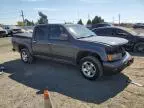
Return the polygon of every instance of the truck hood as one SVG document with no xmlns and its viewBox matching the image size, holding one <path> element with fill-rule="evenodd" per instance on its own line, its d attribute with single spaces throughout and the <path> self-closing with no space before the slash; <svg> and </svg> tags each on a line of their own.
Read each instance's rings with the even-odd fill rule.
<svg viewBox="0 0 144 108">
<path fill-rule="evenodd" d="M 115 45 L 123 45 L 128 43 L 128 40 L 121 38 L 113 37 L 99 36 L 92 36 L 94 37 L 90 37 L 79 39 L 83 41 L 93 42 L 105 44 L 112 45 L 112 46 Z"/>
</svg>

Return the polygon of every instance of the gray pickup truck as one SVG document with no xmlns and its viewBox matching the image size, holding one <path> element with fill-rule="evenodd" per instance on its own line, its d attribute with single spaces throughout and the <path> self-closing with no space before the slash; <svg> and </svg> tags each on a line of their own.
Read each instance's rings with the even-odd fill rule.
<svg viewBox="0 0 144 108">
<path fill-rule="evenodd" d="M 37 25 L 34 29 L 33 33 L 27 33 L 15 34 L 12 38 L 13 50 L 19 51 L 21 56 L 21 60 L 25 63 L 32 63 L 32 61 L 36 58 L 34 57 L 43 56 L 48 57 L 52 59 L 57 60 L 63 61 L 68 63 L 72 63 L 79 67 L 82 74 L 85 78 L 92 80 L 96 79 L 107 73 L 118 73 L 124 69 L 126 67 L 133 63 L 133 59 L 128 52 L 125 51 L 123 47 L 128 41 L 121 38 L 111 37 L 95 36 L 97 35 L 85 27 L 81 25 L 71 24 L 48 24 L 46 25 Z"/>
</svg>

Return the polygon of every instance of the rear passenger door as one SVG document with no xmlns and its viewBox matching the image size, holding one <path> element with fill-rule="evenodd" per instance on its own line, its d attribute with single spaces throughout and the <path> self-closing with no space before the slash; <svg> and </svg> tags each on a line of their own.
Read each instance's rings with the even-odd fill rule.
<svg viewBox="0 0 144 108">
<path fill-rule="evenodd" d="M 48 41 L 48 35 L 49 33 L 48 28 L 45 24 L 44 26 L 39 26 L 36 28 L 35 29 L 33 38 L 32 43 L 32 48 L 35 55 L 52 56 L 51 55 L 52 53 L 51 52 L 50 45 Z"/>
</svg>

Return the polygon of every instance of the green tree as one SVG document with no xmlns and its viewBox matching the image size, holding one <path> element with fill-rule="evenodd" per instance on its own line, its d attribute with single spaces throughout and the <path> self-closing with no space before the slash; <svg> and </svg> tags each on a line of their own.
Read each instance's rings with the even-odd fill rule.
<svg viewBox="0 0 144 108">
<path fill-rule="evenodd" d="M 88 18 L 87 25 L 93 24 L 92 23 L 90 19 L 89 20 Z"/>
<path fill-rule="evenodd" d="M 28 26 L 34 26 L 34 22 L 32 21 L 27 20 L 29 19 L 25 19 L 25 25 Z"/>
<path fill-rule="evenodd" d="M 48 20 L 46 15 L 41 12 L 38 12 L 38 13 L 40 17 L 39 21 L 38 19 L 38 24 L 48 24 Z"/>
<path fill-rule="evenodd" d="M 92 25 L 93 24 L 103 23 L 104 21 L 104 19 L 100 18 L 102 17 L 97 16 L 96 15 L 92 21 Z"/>
<path fill-rule="evenodd" d="M 18 21 L 17 24 L 19 26 L 24 26 L 24 23 L 22 21 Z"/>
<path fill-rule="evenodd" d="M 81 19 L 76 23 L 79 24 L 83 25 L 83 23 Z"/>
</svg>

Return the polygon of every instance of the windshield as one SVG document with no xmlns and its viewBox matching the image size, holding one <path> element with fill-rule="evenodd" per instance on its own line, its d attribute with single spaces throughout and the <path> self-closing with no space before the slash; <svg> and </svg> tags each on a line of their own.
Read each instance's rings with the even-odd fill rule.
<svg viewBox="0 0 144 108">
<path fill-rule="evenodd" d="M 138 35 L 138 33 L 133 30 L 129 28 L 121 28 L 126 31 L 132 35 Z"/>
<path fill-rule="evenodd" d="M 66 26 L 66 27 L 70 33 L 76 37 L 77 39 L 82 38 L 86 38 L 92 36 L 96 36 L 96 34 L 85 27 L 81 25 L 68 25 L 70 26 Z"/>
</svg>

